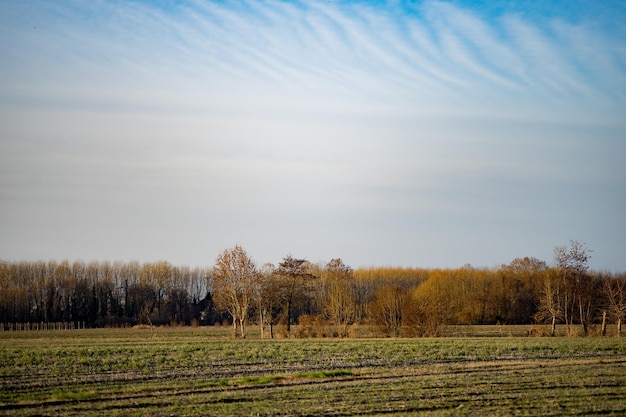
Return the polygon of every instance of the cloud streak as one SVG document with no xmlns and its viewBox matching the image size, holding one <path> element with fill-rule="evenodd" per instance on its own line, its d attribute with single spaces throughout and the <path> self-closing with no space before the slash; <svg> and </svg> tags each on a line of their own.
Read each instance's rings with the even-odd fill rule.
<svg viewBox="0 0 626 417">
<path fill-rule="evenodd" d="M 140 77 L 148 83 L 164 82 L 164 88 L 182 81 L 206 89 L 218 88 L 228 93 L 239 84 L 248 88 L 289 89 L 334 96 L 342 89 L 353 96 L 393 100 L 401 93 L 415 105 L 432 104 L 432 99 L 441 106 L 448 106 L 453 99 L 461 100 L 464 105 L 486 95 L 496 100 L 525 97 L 530 105 L 542 100 L 566 101 L 575 97 L 602 100 L 611 105 L 624 101 L 624 53 L 619 41 L 591 26 L 554 21 L 545 27 L 534 25 L 519 16 L 505 14 L 487 22 L 471 10 L 448 3 L 428 2 L 415 6 L 415 13 L 407 14 L 404 6 L 369 6 L 361 4 L 259 2 L 226 4 L 195 2 L 166 11 L 155 9 L 141 3 L 103 3 L 95 8 L 79 4 L 76 9 L 42 3 L 39 30 L 46 35 L 22 34 L 28 28 L 23 16 L 17 16 L 9 37 L 20 42 L 9 50 L 17 64 L 13 70 L 35 69 L 32 60 L 48 64 L 52 71 L 47 75 L 94 83 L 93 77 L 107 76 L 104 81 L 124 86 Z M 79 20 L 89 13 L 99 13 L 84 23 Z"/>
</svg>

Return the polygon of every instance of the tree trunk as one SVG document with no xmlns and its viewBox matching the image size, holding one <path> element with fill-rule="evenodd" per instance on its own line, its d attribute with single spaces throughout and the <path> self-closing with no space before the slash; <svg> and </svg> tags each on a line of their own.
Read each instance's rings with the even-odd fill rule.
<svg viewBox="0 0 626 417">
<path fill-rule="evenodd" d="M 556 316 L 554 316 L 552 317 L 551 332 L 551 336 L 554 337 L 556 332 Z"/>
<path fill-rule="evenodd" d="M 240 323 L 240 333 L 242 338 L 244 338 L 246 337 L 245 330 L 245 317 L 242 317 L 239 319 Z"/>
<path fill-rule="evenodd" d="M 620 316 L 617 321 L 617 337 L 620 337 L 621 335 L 622 323 L 622 319 Z"/>
<path fill-rule="evenodd" d="M 579 313 L 581 324 L 583 329 L 583 333 L 586 337 L 588 331 L 587 326 L 586 320 L 585 320 L 583 312 L 584 309 L 580 299 L 579 297 Z"/>
<path fill-rule="evenodd" d="M 567 332 L 567 336 L 571 336 L 572 335 L 572 331 L 571 326 L 569 315 L 569 306 L 568 297 L 565 298 L 564 316 Z"/>
<path fill-rule="evenodd" d="M 264 329 L 265 319 L 263 311 L 263 309 L 260 309 L 260 314 L 259 318 L 260 324 L 260 338 L 263 339 L 264 337 Z"/>
<path fill-rule="evenodd" d="M 601 332 L 602 336 L 606 336 L 606 318 L 607 314 L 605 310 L 603 313 L 602 320 L 602 328 Z"/>
</svg>

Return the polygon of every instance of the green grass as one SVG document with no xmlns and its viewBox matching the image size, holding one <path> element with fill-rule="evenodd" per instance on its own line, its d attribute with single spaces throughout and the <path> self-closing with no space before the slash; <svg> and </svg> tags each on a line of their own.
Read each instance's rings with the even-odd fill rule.
<svg viewBox="0 0 626 417">
<path fill-rule="evenodd" d="M 234 385 L 262 385 L 279 382 L 284 380 L 285 378 L 284 376 L 276 375 L 268 375 L 264 376 L 250 377 L 245 377 L 241 379 L 234 381 Z"/>
<path fill-rule="evenodd" d="M 626 340 L 614 338 L 541 338 L 495 337 L 420 339 L 360 339 L 230 340 L 227 331 L 202 328 L 160 328 L 152 339 L 148 329 L 126 329 L 0 333 L 0 415 L 150 415 L 154 416 L 189 415 L 380 415 L 392 413 L 400 415 L 553 415 L 626 414 Z"/>
<path fill-rule="evenodd" d="M 333 371 L 321 371 L 303 372 L 299 372 L 295 374 L 295 378 L 308 378 L 310 379 L 327 378 L 345 376 L 350 376 L 354 374 L 351 370 L 335 370 Z"/>
</svg>

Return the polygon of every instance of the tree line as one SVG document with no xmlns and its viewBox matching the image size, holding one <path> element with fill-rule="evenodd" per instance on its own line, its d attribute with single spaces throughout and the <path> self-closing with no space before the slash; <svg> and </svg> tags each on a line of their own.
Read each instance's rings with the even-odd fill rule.
<svg viewBox="0 0 626 417">
<path fill-rule="evenodd" d="M 81 322 L 90 327 L 120 326 L 142 324 L 166 324 L 173 323 L 190 324 L 193 320 L 208 322 L 211 309 L 209 269 L 171 266 L 168 262 L 140 263 L 136 261 L 126 262 L 54 262 L 4 262 L 0 263 L 0 323 Z"/>
<path fill-rule="evenodd" d="M 563 324 L 569 335 L 588 334 L 592 325 L 600 324 L 604 334 L 607 324 L 614 324 L 618 335 L 626 312 L 626 274 L 590 271 L 588 265 L 590 251 L 581 243 L 572 240 L 569 245 L 556 248 L 553 266 L 535 258 L 518 258 L 507 264 L 492 268 L 474 268 L 469 265 L 455 269 L 433 269 L 378 267 L 353 269 L 338 258 L 322 263 L 314 263 L 288 255 L 277 264 L 257 265 L 244 249 L 238 245 L 219 254 L 213 267 L 201 268 L 177 267 L 165 262 L 148 263 L 70 262 L 0 262 L 0 322 L 82 321 L 89 327 L 118 326 L 141 324 L 191 324 L 210 325 L 229 321 L 236 336 L 245 337 L 247 323 L 260 325 L 262 337 L 276 337 L 277 328 L 285 336 L 294 335 L 292 325 L 298 323 L 298 335 L 349 337 L 356 324 L 368 324 L 391 336 L 435 336 L 440 334 L 443 325 L 484 324 L 549 324 L 550 334 L 555 334 L 556 325 Z"/>
</svg>

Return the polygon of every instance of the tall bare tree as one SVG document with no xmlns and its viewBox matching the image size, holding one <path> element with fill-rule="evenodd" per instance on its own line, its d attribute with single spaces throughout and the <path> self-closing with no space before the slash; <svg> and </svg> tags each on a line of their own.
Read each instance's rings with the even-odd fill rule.
<svg viewBox="0 0 626 417">
<path fill-rule="evenodd" d="M 405 316 L 405 311 L 410 298 L 408 294 L 399 287 L 394 285 L 386 285 L 379 288 L 374 299 L 370 305 L 370 315 L 377 323 L 382 324 L 389 335 L 396 337 L 400 336 L 400 331 L 402 327 Z"/>
<path fill-rule="evenodd" d="M 261 269 L 260 276 L 260 284 L 257 289 L 257 293 L 255 297 L 256 305 L 259 316 L 259 322 L 261 329 L 261 338 L 265 338 L 265 329 L 267 328 L 269 332 L 269 338 L 274 338 L 274 332 L 273 327 L 277 309 L 279 309 L 280 301 L 280 281 L 275 273 L 275 269 L 274 265 L 270 263 L 265 263 Z"/>
<path fill-rule="evenodd" d="M 502 265 L 499 272 L 501 283 L 497 296 L 498 298 L 498 316 L 505 323 L 526 323 L 530 322 L 537 308 L 537 301 L 535 295 L 541 285 L 542 279 L 548 267 L 545 262 L 532 257 L 515 258 L 509 265 Z"/>
<path fill-rule="evenodd" d="M 538 309 L 535 315 L 535 319 L 541 323 L 549 321 L 551 325 L 551 336 L 555 336 L 557 321 L 564 320 L 565 314 L 565 298 L 563 294 L 565 290 L 564 284 L 558 275 L 552 270 L 544 275 L 544 280 L 539 295 Z"/>
<path fill-rule="evenodd" d="M 259 283 L 259 274 L 253 261 L 241 246 L 237 245 L 233 248 L 224 250 L 217 258 L 213 273 L 214 302 L 218 308 L 228 312 L 233 320 L 233 329 L 236 336 L 238 323 L 240 330 L 240 334 L 243 339 L 246 335 L 245 324 L 254 296 L 257 291 Z"/>
<path fill-rule="evenodd" d="M 325 315 L 338 330 L 340 335 L 345 338 L 348 334 L 348 326 L 354 322 L 357 313 L 356 294 L 353 276 L 353 271 L 351 267 L 344 264 L 341 259 L 335 258 L 328 262 L 323 271 L 324 282 L 323 299 L 323 306 Z"/>
<path fill-rule="evenodd" d="M 458 279 L 445 271 L 437 270 L 424 282 L 413 290 L 411 304 L 409 319 L 409 323 L 413 329 L 418 335 L 429 336 L 435 336 L 439 335 L 441 327 L 445 324 L 449 324 L 453 321 L 454 313 L 458 305 L 461 298 L 453 293 L 454 289 L 458 288 Z"/>
<path fill-rule="evenodd" d="M 308 271 L 307 266 L 308 263 L 306 259 L 297 259 L 288 254 L 279 264 L 279 267 L 275 270 L 275 274 L 282 278 L 281 291 L 282 300 L 284 304 L 285 318 L 287 326 L 287 332 L 291 332 L 292 315 L 295 301 L 306 298 L 307 288 L 311 279 L 316 277 Z"/>
<path fill-rule="evenodd" d="M 614 321 L 616 325 L 617 335 L 619 338 L 621 336 L 622 324 L 626 315 L 626 275 L 615 278 L 606 278 L 604 281 L 604 291 L 606 298 L 606 307 L 610 316 Z"/>
<path fill-rule="evenodd" d="M 573 335 L 573 326 L 576 315 L 586 335 L 588 331 L 588 326 L 594 312 L 595 286 L 592 277 L 588 274 L 590 254 L 590 250 L 586 248 L 585 244 L 580 242 L 571 240 L 569 248 L 563 246 L 555 248 L 555 261 L 561 280 L 564 284 L 563 300 L 564 314 L 564 320 L 567 326 L 569 335 Z"/>
</svg>

